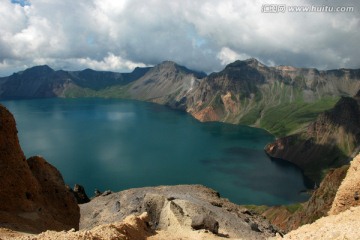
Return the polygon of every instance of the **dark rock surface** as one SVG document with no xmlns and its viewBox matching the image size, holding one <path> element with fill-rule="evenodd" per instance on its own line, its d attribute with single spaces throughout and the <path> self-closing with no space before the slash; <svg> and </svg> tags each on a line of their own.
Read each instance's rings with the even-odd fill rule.
<svg viewBox="0 0 360 240">
<path fill-rule="evenodd" d="M 86 193 L 86 192 L 83 186 L 78 184 L 75 184 L 73 189 L 73 193 L 76 199 L 78 204 L 82 204 L 85 203 L 90 202 L 90 200 Z"/>
<path fill-rule="evenodd" d="M 200 214 L 202 215 L 197 215 L 192 218 L 191 227 L 196 230 L 203 229 L 209 230 L 211 232 L 215 234 L 218 234 L 219 227 L 219 223 L 212 217 L 208 215 Z"/>
</svg>

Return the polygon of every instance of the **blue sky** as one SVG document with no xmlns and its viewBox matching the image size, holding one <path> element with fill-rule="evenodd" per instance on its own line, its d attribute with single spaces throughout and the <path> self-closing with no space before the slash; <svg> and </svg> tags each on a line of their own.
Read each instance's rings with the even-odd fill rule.
<svg viewBox="0 0 360 240">
<path fill-rule="evenodd" d="M 24 0 L 11 0 L 12 3 L 22 5 L 20 6 L 30 5 L 30 1 Z"/>
<path fill-rule="evenodd" d="M 151 66 L 166 60 L 172 60 L 193 69 L 208 72 L 219 71 L 227 64 L 238 59 L 256 58 L 268 65 L 289 65 L 297 67 L 315 67 L 320 69 L 347 68 L 360 68 L 359 48 L 360 36 L 360 2 L 356 0 L 293 0 L 289 1 L 277 0 L 171 0 L 75 0 L 52 1 L 48 0 L 0 0 L 0 77 L 36 65 L 47 64 L 55 69 L 77 70 L 87 68 L 92 68 L 97 70 L 130 71 L 137 66 Z M 319 12 L 315 13 L 262 13 L 263 5 L 284 3 L 288 6 L 310 6 L 314 5 L 353 6 L 354 12 L 340 13 Z"/>
</svg>

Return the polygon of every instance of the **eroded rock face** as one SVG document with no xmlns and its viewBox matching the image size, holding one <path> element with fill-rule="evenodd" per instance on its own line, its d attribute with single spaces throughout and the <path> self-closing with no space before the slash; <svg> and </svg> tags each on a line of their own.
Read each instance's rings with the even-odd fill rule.
<svg viewBox="0 0 360 240">
<path fill-rule="evenodd" d="M 337 215 L 332 215 L 322 218 L 311 224 L 305 225 L 296 230 L 291 232 L 283 237 L 285 238 L 279 238 L 279 240 L 293 240 L 314 239 L 318 240 L 341 239 L 359 239 L 360 233 L 360 222 L 359 218 L 360 212 L 360 207 L 355 207 L 348 210 Z"/>
<path fill-rule="evenodd" d="M 74 228 L 78 230 L 80 214 L 75 198 L 65 186 L 61 174 L 41 157 L 33 157 L 27 160 L 24 155 L 19 144 L 15 120 L 10 112 L 4 107 L 0 105 L 0 206 L 0 226 L 10 228 L 15 230 L 33 232 L 39 232 L 50 229 L 55 230 L 62 230 Z"/>
<path fill-rule="evenodd" d="M 10 212 L 17 210 L 22 211 L 30 209 L 35 209 L 34 201 L 39 201 L 40 186 L 32 174 L 26 161 L 26 159 L 20 147 L 17 135 L 16 123 L 11 113 L 5 108 L 0 105 L 0 180 L 0 202 L 1 200 L 0 211 Z"/>
<path fill-rule="evenodd" d="M 331 215 L 337 214 L 351 208 L 351 207 L 360 206 L 359 194 L 360 192 L 360 155 L 356 156 L 351 163 L 350 167 L 336 194 L 335 198 L 329 213 Z"/>
<path fill-rule="evenodd" d="M 28 159 L 27 161 L 31 171 L 40 184 L 41 188 L 40 194 L 43 199 L 43 203 L 45 210 L 47 210 L 49 215 L 54 218 L 54 224 L 58 230 L 63 229 L 62 225 L 67 229 L 75 228 L 78 229 L 79 219 L 80 217 L 79 208 L 72 193 L 65 187 L 65 184 L 61 174 L 58 170 L 41 157 L 37 156 Z"/>
</svg>

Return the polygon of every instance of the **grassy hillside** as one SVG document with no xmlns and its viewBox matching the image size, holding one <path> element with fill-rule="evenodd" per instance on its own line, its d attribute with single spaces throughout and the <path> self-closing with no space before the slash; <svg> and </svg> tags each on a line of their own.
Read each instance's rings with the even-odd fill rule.
<svg viewBox="0 0 360 240">
<path fill-rule="evenodd" d="M 340 98 L 334 97 L 326 97 L 315 102 L 309 103 L 303 101 L 299 99 L 293 102 L 289 103 L 283 103 L 277 106 L 268 109 L 264 113 L 260 120 L 260 127 L 265 129 L 273 134 L 278 137 L 280 137 L 292 134 L 304 128 L 308 124 L 315 119 L 320 113 L 333 107 Z"/>
</svg>

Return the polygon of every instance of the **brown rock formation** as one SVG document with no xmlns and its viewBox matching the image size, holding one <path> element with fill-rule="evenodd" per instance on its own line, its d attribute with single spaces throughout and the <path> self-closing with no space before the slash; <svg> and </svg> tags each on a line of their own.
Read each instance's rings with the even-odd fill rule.
<svg viewBox="0 0 360 240">
<path fill-rule="evenodd" d="M 0 105 L 0 200 L 0 226 L 22 231 L 35 232 L 40 232 L 48 229 L 59 230 L 69 229 L 73 228 L 78 229 L 80 216 L 79 209 L 73 196 L 65 187 L 61 174 L 52 166 L 40 157 L 32 157 L 27 161 L 21 149 L 17 136 L 16 124 L 12 115 L 7 109 Z"/>
<path fill-rule="evenodd" d="M 360 222 L 359 218 L 360 212 L 360 207 L 356 207 L 348 210 L 337 215 L 333 215 L 322 218 L 311 224 L 304 225 L 298 229 L 287 234 L 282 238 L 277 239 L 290 240 L 322 240 L 337 239 L 341 240 L 352 239 L 359 239 L 360 233 Z"/>
<path fill-rule="evenodd" d="M 341 184 L 337 192 L 330 211 L 328 216 L 322 218 L 311 224 L 305 225 L 296 230 L 291 232 L 284 237 L 284 239 L 314 239 L 319 240 L 326 239 L 359 239 L 360 233 L 360 204 L 356 192 L 360 191 L 360 177 L 359 173 L 360 161 L 360 155 L 359 155 L 353 159 L 344 179 Z"/>
<path fill-rule="evenodd" d="M 337 214 L 355 206 L 360 206 L 360 201 L 359 197 L 360 191 L 360 155 L 356 156 L 352 162 L 345 178 L 342 182 L 336 195 L 331 208 L 329 212 L 330 215 Z"/>
</svg>

